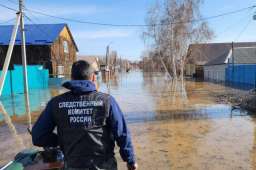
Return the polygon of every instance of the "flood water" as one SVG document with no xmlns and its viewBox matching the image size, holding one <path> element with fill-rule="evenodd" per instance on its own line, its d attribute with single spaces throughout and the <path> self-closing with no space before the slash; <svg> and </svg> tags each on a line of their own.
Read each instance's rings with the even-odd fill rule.
<svg viewBox="0 0 256 170">
<path fill-rule="evenodd" d="M 109 82 L 105 76 L 99 77 L 99 87 L 101 91 L 109 93 L 115 97 L 124 113 L 133 137 L 136 155 L 140 169 L 154 170 L 185 169 L 214 169 L 218 170 L 237 169 L 256 170 L 256 119 L 245 111 L 237 110 L 231 111 L 231 106 L 225 102 L 220 101 L 215 97 L 219 95 L 233 93 L 245 93 L 245 91 L 234 89 L 220 85 L 206 82 L 196 82 L 191 80 L 181 81 L 170 81 L 161 73 L 145 73 L 138 71 L 132 71 L 134 72 L 111 75 Z M 24 148 L 32 146 L 30 137 L 26 130 L 30 122 L 34 122 L 47 102 L 50 98 L 64 92 L 63 88 L 54 88 L 30 91 L 31 117 L 26 114 L 25 104 L 23 95 L 16 95 L 12 97 L 2 97 L 0 107 L 1 112 L 0 117 L 0 156 L 0 166 L 11 160 L 16 153 Z M 119 169 L 126 169 L 125 165 L 118 155 Z"/>
</svg>

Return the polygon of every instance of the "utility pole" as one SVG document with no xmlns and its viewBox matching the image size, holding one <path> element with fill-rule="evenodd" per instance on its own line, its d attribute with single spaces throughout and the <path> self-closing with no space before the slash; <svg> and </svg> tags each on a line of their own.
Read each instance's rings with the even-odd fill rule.
<svg viewBox="0 0 256 170">
<path fill-rule="evenodd" d="M 256 20 L 256 10 L 253 15 L 253 20 Z M 254 5 L 253 8 L 256 8 L 256 5 Z"/>
<path fill-rule="evenodd" d="M 122 71 L 122 56 L 120 54 L 120 62 L 119 63 L 121 73 Z"/>
<path fill-rule="evenodd" d="M 23 0 L 19 0 L 19 11 L 21 16 L 20 19 L 20 24 L 21 40 L 22 40 L 21 47 L 22 56 L 23 72 L 24 88 L 24 93 L 27 94 L 28 94 L 28 85 L 27 70 L 26 49 L 25 31 L 24 26 L 24 20 L 23 5 L 24 7 L 23 2 Z"/>
<path fill-rule="evenodd" d="M 231 82 L 233 85 L 234 80 L 234 76 L 235 78 L 234 73 L 235 72 L 234 69 L 235 69 L 234 64 L 235 60 L 234 59 L 235 55 L 234 57 L 234 43 L 232 40 L 232 78 Z M 232 83 L 232 81 L 233 81 L 233 82 Z"/>
<path fill-rule="evenodd" d="M 104 69 L 108 70 L 109 68 L 109 45 L 107 45 L 106 50 L 106 68 Z"/>
<path fill-rule="evenodd" d="M 28 86 L 27 69 L 27 64 L 26 47 L 25 31 L 24 26 L 24 19 L 23 6 L 24 8 L 23 0 L 19 0 L 19 11 L 21 16 L 20 19 L 20 30 L 22 43 L 21 44 L 22 61 L 23 67 L 23 73 L 24 91 L 26 107 L 26 111 L 28 115 L 28 127 L 31 131 L 32 126 L 31 119 L 30 109 L 29 94 Z"/>
<path fill-rule="evenodd" d="M 256 67 L 255 70 L 255 82 L 254 86 L 256 89 Z M 253 20 L 256 20 L 256 11 L 253 16 Z M 256 6 L 255 5 L 255 7 L 256 7 Z"/>
</svg>

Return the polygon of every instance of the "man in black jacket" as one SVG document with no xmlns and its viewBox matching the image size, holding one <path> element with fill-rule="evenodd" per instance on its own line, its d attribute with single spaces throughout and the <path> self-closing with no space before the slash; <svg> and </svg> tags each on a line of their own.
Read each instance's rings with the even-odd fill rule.
<svg viewBox="0 0 256 170">
<path fill-rule="evenodd" d="M 114 170 L 118 168 L 114 154 L 115 141 L 120 148 L 120 154 L 122 158 L 127 164 L 128 170 L 133 170 L 137 169 L 137 165 L 135 161 L 135 157 L 130 134 L 125 121 L 122 111 L 113 97 L 107 94 L 103 93 L 97 91 L 95 83 L 96 79 L 95 69 L 90 64 L 85 61 L 77 61 L 72 66 L 71 80 L 63 84 L 63 87 L 71 90 L 50 100 L 46 107 L 33 127 L 32 132 L 33 145 L 44 147 L 54 147 L 59 145 L 64 153 L 66 169 L 82 169 L 95 170 L 99 169 L 108 170 Z M 57 128 L 57 134 L 53 132 L 56 126 Z"/>
</svg>

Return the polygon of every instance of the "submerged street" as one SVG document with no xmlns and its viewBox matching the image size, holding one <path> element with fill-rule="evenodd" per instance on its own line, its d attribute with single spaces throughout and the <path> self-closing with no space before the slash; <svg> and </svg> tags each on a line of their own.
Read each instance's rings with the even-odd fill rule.
<svg viewBox="0 0 256 170">
<path fill-rule="evenodd" d="M 236 0 L 231 3 L 227 0 L 206 1 L 202 0 L 180 0 L 100 1 L 50 1 L 2 0 L 0 4 L 1 13 L 0 20 L 0 170 L 78 169 L 133 170 L 256 170 L 256 43 L 255 39 L 256 15 L 256 2 Z"/>
<path fill-rule="evenodd" d="M 236 109 L 232 111 L 231 106 L 228 102 L 220 100 L 217 96 L 228 94 L 244 94 L 245 91 L 234 89 L 218 84 L 206 82 L 196 82 L 192 80 L 180 81 L 170 81 L 161 73 L 152 73 L 137 71 L 133 71 L 129 73 L 117 73 L 111 76 L 109 82 L 105 76 L 98 77 L 99 90 L 108 93 L 115 97 L 124 113 L 133 138 L 136 156 L 138 161 L 139 169 L 155 170 L 158 169 L 164 170 L 173 169 L 190 169 L 194 170 L 199 169 L 241 169 L 252 170 L 256 169 L 256 119 L 245 111 Z M 31 138 L 27 131 L 29 124 L 34 122 L 50 98 L 66 91 L 61 88 L 54 87 L 54 88 L 31 91 L 30 100 L 32 115 L 25 114 L 24 99 L 22 95 L 16 95 L 12 97 L 1 97 L 2 105 L 0 119 L 0 128 L 0 166 L 13 159 L 16 153 L 23 149 L 32 147 Z M 126 164 L 122 162 L 117 149 L 116 154 L 118 158 L 118 165 L 120 169 L 125 169 Z"/>
</svg>

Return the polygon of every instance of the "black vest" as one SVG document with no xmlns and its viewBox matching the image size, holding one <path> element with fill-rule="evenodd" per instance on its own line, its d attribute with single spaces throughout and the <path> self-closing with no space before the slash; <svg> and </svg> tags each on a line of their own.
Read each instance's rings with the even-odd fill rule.
<svg viewBox="0 0 256 170">
<path fill-rule="evenodd" d="M 114 155 L 114 138 L 109 126 L 108 127 L 107 121 L 109 116 L 110 104 L 109 95 L 103 93 L 97 92 L 93 92 L 79 95 L 68 92 L 64 94 L 55 98 L 53 106 L 54 111 L 53 113 L 55 121 L 57 125 L 57 129 L 59 140 L 59 142 L 64 154 L 66 163 L 68 167 L 75 168 L 87 168 L 96 163 L 102 161 L 106 160 Z"/>
</svg>

